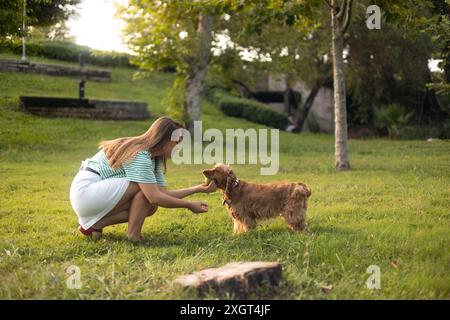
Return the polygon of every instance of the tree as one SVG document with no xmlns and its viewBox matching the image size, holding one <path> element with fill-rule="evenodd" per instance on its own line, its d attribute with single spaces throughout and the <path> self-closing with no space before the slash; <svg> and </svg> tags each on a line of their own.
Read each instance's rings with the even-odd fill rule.
<svg viewBox="0 0 450 320">
<path fill-rule="evenodd" d="M 352 0 L 332 0 L 330 4 L 327 0 L 327 3 L 331 10 L 331 28 L 332 48 L 331 52 L 333 64 L 333 74 L 335 117 L 335 167 L 340 170 L 346 169 L 350 169 L 350 164 L 348 156 L 348 143 L 346 105 L 346 96 L 343 55 L 344 47 L 344 35 L 350 23 L 352 10 Z M 252 2 L 246 6 L 245 10 L 249 17 L 249 28 L 258 34 L 264 25 L 275 19 L 287 20 L 291 20 L 294 27 L 299 29 L 308 30 L 314 25 L 311 21 L 320 20 L 320 9 L 323 5 L 321 1 L 312 0 L 308 1 L 285 1 L 268 0 Z"/>
<path fill-rule="evenodd" d="M 127 7 L 119 7 L 119 15 L 127 24 L 125 31 L 126 40 L 129 46 L 137 55 L 134 61 L 140 68 L 149 72 L 156 70 L 162 70 L 175 67 L 177 74 L 176 78 L 166 100 L 169 114 L 178 118 L 182 118 L 188 124 L 188 128 L 192 130 L 193 121 L 200 120 L 201 114 L 200 100 L 203 89 L 203 83 L 210 57 L 212 34 L 215 30 L 215 22 L 223 12 L 233 10 L 234 2 L 235 1 L 172 1 L 168 0 L 152 1 L 130 0 Z"/>
<path fill-rule="evenodd" d="M 438 79 L 433 80 L 427 67 L 425 69 L 428 83 L 426 88 L 424 100 L 420 114 L 424 115 L 424 120 L 428 122 L 442 121 L 448 116 L 449 110 L 448 106 L 440 106 L 436 98 L 436 92 L 449 96 L 450 92 L 449 76 L 450 72 L 450 37 L 448 32 L 450 25 L 450 4 L 448 0 L 417 0 L 413 2 L 405 0 L 400 0 L 394 3 L 386 0 L 374 0 L 373 2 L 383 8 L 383 17 L 386 22 L 398 28 L 402 32 L 405 39 L 416 42 L 424 34 L 431 38 L 432 44 L 427 44 L 432 51 L 432 57 L 441 59 L 440 66 L 444 71 L 443 75 L 439 75 Z"/>
<path fill-rule="evenodd" d="M 75 42 L 75 37 L 70 34 L 70 29 L 66 21 L 62 22 L 57 22 L 55 25 L 49 26 L 33 27 L 29 29 L 28 35 L 29 39 L 36 40 L 59 40 L 64 41 Z"/>
<path fill-rule="evenodd" d="M 63 22 L 75 13 L 76 6 L 82 1 L 80 0 L 26 0 L 26 16 L 25 20 L 27 26 L 42 27 L 46 27 L 54 25 L 59 22 Z M 26 30 L 22 30 L 23 16 L 24 0 L 2 0 L 0 3 L 0 38 L 8 36 L 22 36 Z"/>
<path fill-rule="evenodd" d="M 294 116 L 297 125 L 294 131 L 300 132 L 310 109 L 319 90 L 323 85 L 331 80 L 331 66 L 327 57 L 329 52 L 327 40 L 328 33 L 325 33 L 324 27 L 318 25 L 309 27 L 305 30 L 295 27 L 289 19 L 273 19 L 269 22 L 264 24 L 257 32 L 241 32 L 247 28 L 249 20 L 245 14 L 231 16 L 226 26 L 227 34 L 233 41 L 233 47 L 228 49 L 218 57 L 214 58 L 215 64 L 222 66 L 219 70 L 227 84 L 238 84 L 238 88 L 244 87 L 244 93 L 248 95 L 251 87 L 255 85 L 255 80 L 268 73 L 285 75 L 286 80 L 285 103 L 285 111 Z M 297 105 L 294 110 L 287 105 L 292 92 L 291 85 L 299 80 L 303 81 L 311 89 L 306 99 L 295 99 L 296 103 L 305 102 L 301 105 Z M 246 48 L 258 52 L 258 57 L 251 61 L 242 62 L 241 55 Z"/>
<path fill-rule="evenodd" d="M 430 37 L 427 33 L 420 33 L 413 39 L 405 38 L 402 30 L 383 20 L 381 30 L 368 30 L 364 28 L 365 22 L 364 14 L 358 14 L 358 8 L 365 12 L 365 8 L 354 7 L 354 19 L 350 27 L 345 42 L 349 52 L 346 58 L 346 85 L 349 99 L 347 108 L 349 124 L 373 125 L 374 107 L 396 103 L 402 105 L 407 112 L 415 111 L 416 122 L 429 121 L 428 118 L 435 119 L 433 110 L 438 107 L 433 105 L 432 98 L 426 85 L 430 77 L 430 71 L 428 67 L 428 60 L 432 57 L 433 47 Z"/>
<path fill-rule="evenodd" d="M 331 14 L 332 44 L 333 75 L 334 97 L 335 127 L 335 168 L 341 170 L 350 169 L 350 163 L 348 153 L 348 132 L 346 106 L 346 94 L 343 56 L 344 48 L 344 35 L 349 25 L 351 18 L 352 0 L 344 0 L 339 3 L 338 0 L 331 0 L 330 8 Z"/>
<path fill-rule="evenodd" d="M 435 90 L 439 93 L 450 95 L 450 17 L 450 2 L 443 0 L 435 0 L 431 9 L 432 16 L 428 20 L 426 30 L 431 36 L 436 49 L 434 54 L 434 58 L 442 60 L 439 64 L 444 73 L 440 80 L 429 84 L 429 87 Z"/>
<path fill-rule="evenodd" d="M 190 61 L 187 78 L 185 107 L 186 113 L 185 117 L 188 121 L 190 131 L 192 131 L 192 121 L 196 121 L 200 120 L 201 114 L 201 97 L 203 89 L 203 83 L 210 58 L 211 52 L 211 47 L 213 23 L 213 19 L 211 15 L 207 13 L 200 13 L 198 15 L 198 26 L 197 30 L 198 42 L 196 48 L 190 57 Z"/>
</svg>

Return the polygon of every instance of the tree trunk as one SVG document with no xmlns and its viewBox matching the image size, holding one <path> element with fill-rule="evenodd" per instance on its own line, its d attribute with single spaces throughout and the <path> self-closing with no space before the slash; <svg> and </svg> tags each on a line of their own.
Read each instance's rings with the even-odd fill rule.
<svg viewBox="0 0 450 320">
<path fill-rule="evenodd" d="M 322 83 L 316 83 L 315 85 L 310 92 L 305 102 L 298 118 L 297 125 L 297 127 L 292 131 L 295 132 L 301 132 L 303 128 L 305 122 L 314 101 L 322 85 Z"/>
<path fill-rule="evenodd" d="M 187 83 L 185 103 L 185 115 L 187 119 L 188 127 L 191 132 L 193 128 L 193 121 L 197 121 L 200 120 L 201 114 L 201 97 L 203 89 L 203 83 L 210 57 L 213 21 L 212 16 L 203 14 L 199 14 L 199 20 L 197 32 L 198 41 L 198 45 L 191 64 L 189 67 L 189 71 Z"/>
<path fill-rule="evenodd" d="M 334 6 L 337 6 L 337 1 L 333 0 L 332 3 L 333 8 L 331 8 L 332 30 L 332 47 L 333 69 L 334 102 L 335 120 L 335 168 L 341 170 L 350 169 L 350 164 L 348 156 L 348 141 L 347 125 L 346 102 L 346 96 L 344 70 L 343 51 L 343 33 Z"/>
<path fill-rule="evenodd" d="M 242 82 L 240 80 L 232 79 L 232 82 L 238 85 L 238 90 L 243 97 L 251 99 L 256 99 L 253 94 L 251 90 Z"/>
<path fill-rule="evenodd" d="M 285 89 L 283 97 L 283 110 L 286 114 L 290 115 L 291 94 L 291 89 L 289 83 L 289 77 L 286 73 L 285 84 L 286 88 Z"/>
</svg>

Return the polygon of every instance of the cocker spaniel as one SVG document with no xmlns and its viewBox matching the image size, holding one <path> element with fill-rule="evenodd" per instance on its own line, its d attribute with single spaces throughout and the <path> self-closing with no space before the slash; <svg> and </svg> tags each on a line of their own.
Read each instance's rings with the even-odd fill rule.
<svg viewBox="0 0 450 320">
<path fill-rule="evenodd" d="M 206 178 L 207 182 L 214 180 L 218 187 L 223 192 L 223 204 L 227 204 L 228 211 L 233 221 L 233 233 L 240 234 L 256 227 L 257 220 L 268 219 L 279 215 L 283 217 L 293 231 L 309 231 L 306 219 L 307 205 L 307 201 L 311 194 L 310 188 L 303 183 L 287 182 L 263 184 L 257 184 L 248 182 L 238 179 L 229 165 L 218 163 L 212 169 L 204 170 L 203 174 Z"/>
</svg>

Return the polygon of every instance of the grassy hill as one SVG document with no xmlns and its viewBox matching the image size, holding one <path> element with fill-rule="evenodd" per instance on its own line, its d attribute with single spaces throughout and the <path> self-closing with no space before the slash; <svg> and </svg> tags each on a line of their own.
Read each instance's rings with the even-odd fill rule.
<svg viewBox="0 0 450 320">
<path fill-rule="evenodd" d="M 221 203 L 220 194 L 195 194 L 190 199 L 206 200 L 211 208 L 207 214 L 195 215 L 184 209 L 161 209 L 152 217 L 147 219 L 143 228 L 144 244 L 135 245 L 125 240 L 126 225 L 105 228 L 105 238 L 98 242 L 87 240 L 77 230 L 77 221 L 69 203 L 69 188 L 82 160 L 94 154 L 100 140 L 140 134 L 149 128 L 151 121 L 123 122 L 70 119 L 46 119 L 18 112 L 19 95 L 77 96 L 77 79 L 27 74 L 0 73 L 0 272 L 0 298 L 115 299 L 193 298 L 191 294 L 172 287 L 171 282 L 177 275 L 238 260 L 272 260 L 282 262 L 285 280 L 269 298 L 279 299 L 396 298 L 450 299 L 450 277 L 448 270 L 450 259 L 450 145 L 448 141 L 420 141 L 350 140 L 350 154 L 353 171 L 337 172 L 333 169 L 333 137 L 325 135 L 280 133 L 280 170 L 276 176 L 259 176 L 259 166 L 234 165 L 234 170 L 240 179 L 264 182 L 285 180 L 304 181 L 313 189 L 308 215 L 312 235 L 292 233 L 280 218 L 266 222 L 256 229 L 242 236 L 233 236 L 231 223 Z M 87 82 L 85 95 L 90 98 L 136 100 L 147 102 L 154 118 L 163 112 L 162 99 L 173 78 L 171 74 L 156 74 L 147 79 L 132 80 L 134 69 L 112 69 L 112 83 Z M 170 188 L 186 187 L 204 181 L 200 172 L 209 165 L 175 165 L 170 162 L 166 176 Z M 249 122 L 224 116 L 212 105 L 203 101 L 203 128 L 264 128 Z M 381 290 L 369 290 L 365 283 L 370 275 L 366 271 L 370 265 L 378 265 L 381 271 Z M 82 289 L 68 289 L 66 268 L 72 265 L 78 266 L 81 271 Z M 31 60 L 55 63 L 59 62 L 35 58 Z M 257 297 L 269 297 L 263 293 Z"/>
</svg>

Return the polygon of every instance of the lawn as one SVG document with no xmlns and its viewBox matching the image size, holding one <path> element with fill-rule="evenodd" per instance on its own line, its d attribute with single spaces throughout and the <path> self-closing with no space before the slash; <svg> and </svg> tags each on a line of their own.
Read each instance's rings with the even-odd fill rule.
<svg viewBox="0 0 450 320">
<path fill-rule="evenodd" d="M 137 245 L 127 242 L 125 236 L 126 225 L 105 228 L 105 237 L 97 242 L 86 239 L 77 230 L 77 221 L 69 203 L 69 187 L 82 159 L 94 154 L 100 140 L 142 134 L 152 121 L 124 122 L 40 118 L 18 111 L 18 96 L 23 95 L 77 96 L 77 79 L 26 74 L 0 73 L 0 298 L 39 299 L 163 299 L 196 298 L 191 292 L 184 292 L 170 283 L 176 276 L 204 268 L 244 260 L 278 261 L 283 265 L 284 279 L 273 293 L 261 293 L 253 298 L 294 299 L 450 299 L 450 141 L 430 141 L 349 140 L 352 171 L 338 172 L 333 169 L 333 136 L 318 134 L 293 134 L 280 132 L 280 169 L 276 176 L 259 176 L 259 166 L 234 165 L 235 172 L 240 179 L 263 182 L 286 180 L 306 182 L 312 189 L 308 214 L 311 235 L 292 233 L 281 218 L 262 223 L 257 229 L 241 236 L 232 235 L 232 225 L 221 203 L 220 194 L 195 194 L 190 199 L 206 200 L 211 208 L 208 213 L 195 215 L 184 209 L 159 209 L 154 216 L 146 220 L 143 230 L 145 243 Z M 112 69 L 112 83 L 87 82 L 85 95 L 90 98 L 135 100 L 147 102 L 154 118 L 163 112 L 162 99 L 173 78 L 171 74 L 156 74 L 147 79 L 133 80 L 133 69 Z M 170 188 L 180 188 L 203 182 L 201 171 L 209 165 L 176 165 L 169 163 L 166 179 Z M 203 128 L 264 128 L 249 122 L 222 115 L 215 106 L 203 100 Z M 65 283 L 69 276 L 65 270 L 72 265 L 79 266 L 81 274 L 82 289 L 69 289 Z M 369 290 L 365 283 L 370 275 L 366 271 L 370 265 L 377 265 L 381 272 L 381 289 Z"/>
</svg>

